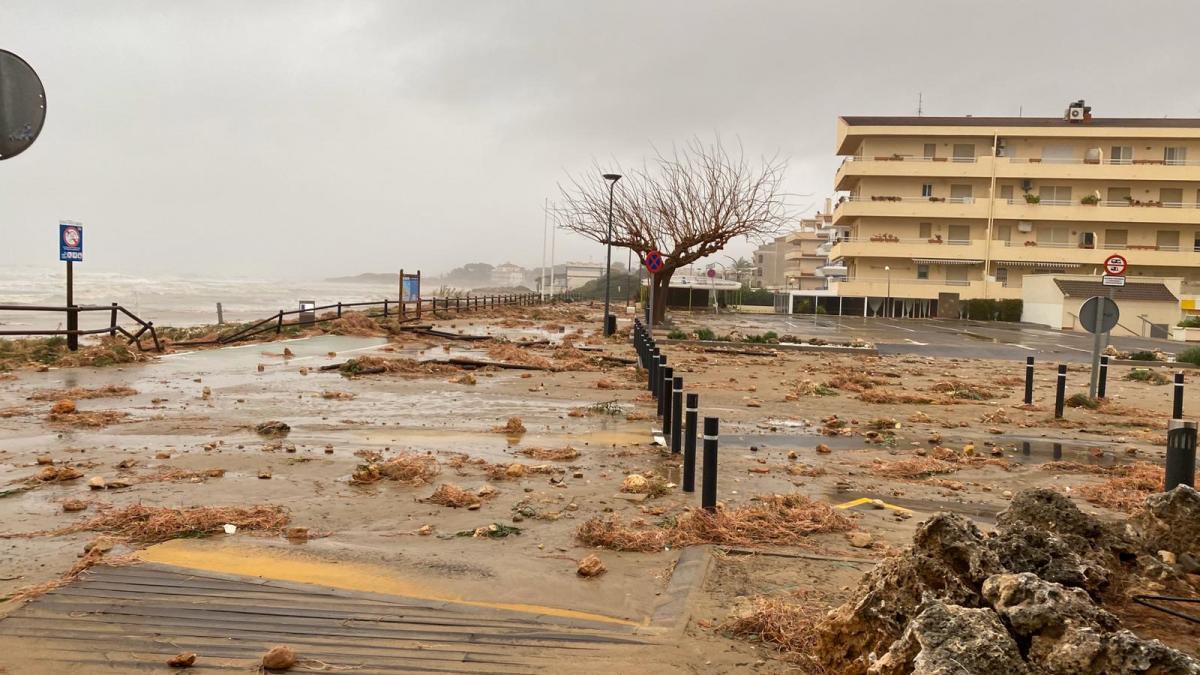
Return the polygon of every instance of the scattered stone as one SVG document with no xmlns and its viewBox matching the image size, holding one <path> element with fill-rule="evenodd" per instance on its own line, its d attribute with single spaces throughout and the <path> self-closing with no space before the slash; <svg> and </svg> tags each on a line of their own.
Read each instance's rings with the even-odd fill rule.
<svg viewBox="0 0 1200 675">
<path fill-rule="evenodd" d="M 1200 492 L 1186 485 L 1180 485 L 1168 492 L 1154 494 L 1147 498 L 1143 507 L 1135 512 L 1129 523 L 1134 536 L 1143 547 L 1151 551 L 1163 550 L 1200 557 Z"/>
<path fill-rule="evenodd" d="M 269 670 L 288 670 L 297 664 L 297 658 L 293 649 L 286 646 L 275 646 L 268 651 L 262 658 L 262 668 Z"/>
<path fill-rule="evenodd" d="M 168 659 L 166 663 L 168 667 L 177 668 L 186 668 L 191 667 L 196 662 L 197 654 L 193 652 L 186 652 L 184 653 L 180 653 Z"/>
<path fill-rule="evenodd" d="M 797 452 L 794 450 L 790 450 L 787 455 L 787 459 L 790 460 L 797 460 L 799 456 Z"/>
<path fill-rule="evenodd" d="M 75 512 L 85 510 L 89 507 L 86 501 L 79 499 L 67 499 L 62 502 L 62 507 L 64 512 Z"/>
<path fill-rule="evenodd" d="M 155 459 L 162 460 L 170 459 L 172 455 L 168 452 L 159 452 L 155 454 Z"/>
<path fill-rule="evenodd" d="M 272 475 L 271 471 L 266 469 L 258 471 L 258 479 L 271 479 Z"/>
<path fill-rule="evenodd" d="M 822 443 L 816 445 L 815 450 L 818 454 L 830 454 L 831 450 L 828 445 Z"/>
<path fill-rule="evenodd" d="M 422 526 L 417 530 L 417 534 L 421 536 L 426 536 L 431 535 L 434 529 L 432 525 L 427 524 Z"/>
<path fill-rule="evenodd" d="M 276 420 L 272 420 L 257 424 L 255 430 L 258 434 L 266 436 L 283 436 L 289 433 L 291 429 L 289 425 L 281 421 Z"/>
<path fill-rule="evenodd" d="M 102 490 L 107 487 L 106 480 L 101 476 L 96 476 L 88 480 L 88 485 L 90 489 L 95 490 Z"/>
<path fill-rule="evenodd" d="M 36 465 L 53 465 L 54 461 L 52 457 L 47 455 L 45 456 L 40 456 L 36 458 Z"/>
<path fill-rule="evenodd" d="M 582 577 L 589 578 L 599 576 L 607 571 L 605 566 L 596 554 L 591 554 L 579 561 L 577 569 L 577 574 Z"/>
<path fill-rule="evenodd" d="M 524 464 L 518 463 L 512 463 L 507 466 L 505 470 L 505 475 L 509 478 L 519 478 L 524 476 L 527 472 L 527 468 Z"/>
<path fill-rule="evenodd" d="M 848 541 L 852 547 L 861 548 L 865 548 L 870 546 L 872 542 L 872 536 L 866 532 L 856 531 L 848 534 Z"/>
</svg>

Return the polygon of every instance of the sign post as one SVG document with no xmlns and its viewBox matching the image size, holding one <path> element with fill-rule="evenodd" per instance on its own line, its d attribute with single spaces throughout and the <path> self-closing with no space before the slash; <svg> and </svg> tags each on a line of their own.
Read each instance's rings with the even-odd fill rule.
<svg viewBox="0 0 1200 675">
<path fill-rule="evenodd" d="M 59 249 L 60 261 L 66 262 L 66 295 L 67 317 L 67 342 L 69 351 L 78 351 L 78 312 L 75 308 L 73 297 L 73 263 L 83 261 L 83 233 L 82 224 L 72 221 L 60 221 L 59 226 Z"/>
<path fill-rule="evenodd" d="M 657 273 L 664 267 L 664 259 L 661 253 L 656 250 L 652 250 L 646 256 L 644 265 L 649 274 L 648 279 L 649 290 L 647 320 L 648 328 L 651 335 L 653 334 L 655 306 L 654 291 Z"/>
<path fill-rule="evenodd" d="M 1114 299 L 1116 288 L 1125 286 L 1125 276 L 1128 266 L 1127 259 L 1117 253 L 1107 256 L 1103 264 L 1105 273 L 1102 279 L 1102 284 L 1110 289 L 1107 297 L 1095 296 L 1085 302 L 1080 311 L 1080 320 L 1084 328 L 1095 335 L 1092 357 L 1092 370 L 1089 388 L 1089 396 L 1096 399 L 1098 392 L 1101 353 L 1107 344 L 1110 332 L 1119 320 L 1119 309 Z"/>
</svg>

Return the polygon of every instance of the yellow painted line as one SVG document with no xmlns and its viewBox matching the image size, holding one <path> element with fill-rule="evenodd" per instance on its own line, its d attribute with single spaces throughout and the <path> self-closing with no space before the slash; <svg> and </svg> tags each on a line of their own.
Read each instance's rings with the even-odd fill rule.
<svg viewBox="0 0 1200 675">
<path fill-rule="evenodd" d="M 878 500 L 864 497 L 840 504 L 834 506 L 835 508 L 842 509 L 848 509 L 860 505 L 878 501 L 884 508 L 901 512 L 912 513 L 912 510 L 888 503 L 882 500 Z"/>
<path fill-rule="evenodd" d="M 538 605 L 468 600 L 458 595 L 433 593 L 426 583 L 400 579 L 387 567 L 344 561 L 334 562 L 275 551 L 266 548 L 186 539 L 176 539 L 144 549 L 135 554 L 139 560 L 199 570 L 324 586 L 341 589 L 393 595 L 472 606 L 639 627 L 641 623 L 592 613 Z"/>
</svg>

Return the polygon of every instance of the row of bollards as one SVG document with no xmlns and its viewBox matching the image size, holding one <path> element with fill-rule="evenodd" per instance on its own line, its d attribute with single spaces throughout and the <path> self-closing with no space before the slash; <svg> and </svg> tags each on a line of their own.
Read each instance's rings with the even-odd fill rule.
<svg viewBox="0 0 1200 675">
<path fill-rule="evenodd" d="M 662 420 L 662 434 L 673 455 L 683 453 L 682 488 L 684 492 L 695 492 L 699 394 L 683 392 L 683 377 L 674 375 L 673 368 L 667 365 L 667 356 L 658 348 L 652 335 L 639 319 L 635 319 L 632 338 L 637 354 L 639 364 L 647 374 L 647 388 L 657 401 L 657 414 Z M 716 507 L 718 436 L 719 420 L 715 417 L 704 417 L 703 430 L 701 490 L 701 507 L 713 512 Z"/>
<path fill-rule="evenodd" d="M 1197 422 L 1183 421 L 1184 372 L 1178 371 L 1174 374 L 1173 389 L 1172 415 L 1169 423 L 1165 467 L 1164 488 L 1167 492 L 1182 483 L 1194 488 L 1197 440 Z M 1057 370 L 1055 393 L 1054 418 L 1059 419 L 1064 416 L 1067 365 L 1059 364 Z M 1025 370 L 1024 404 L 1029 405 L 1033 404 L 1033 380 L 1035 361 L 1034 356 L 1027 356 Z M 1106 398 L 1106 384 L 1110 357 L 1101 355 L 1097 388 L 1097 398 Z M 1061 452 L 1059 444 L 1055 444 L 1057 452 L 1055 457 L 1057 461 Z"/>
</svg>

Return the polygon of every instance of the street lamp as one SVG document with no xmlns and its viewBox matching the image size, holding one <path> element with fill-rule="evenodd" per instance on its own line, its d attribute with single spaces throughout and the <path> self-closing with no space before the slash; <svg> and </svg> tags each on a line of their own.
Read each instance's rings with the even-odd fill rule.
<svg viewBox="0 0 1200 675">
<path fill-rule="evenodd" d="M 618 174 L 610 173 L 603 175 L 604 180 L 609 181 L 609 191 L 610 195 L 608 219 L 606 263 L 605 277 L 606 285 L 605 290 L 604 323 L 603 333 L 606 337 L 612 335 L 615 329 L 615 321 L 610 322 L 611 266 L 611 250 L 613 230 L 613 192 L 617 181 L 622 177 Z"/>
<path fill-rule="evenodd" d="M 885 316 L 890 318 L 891 314 L 891 302 L 890 279 L 890 266 L 885 266 L 885 270 L 887 274 L 887 296 L 885 306 Z"/>
</svg>

